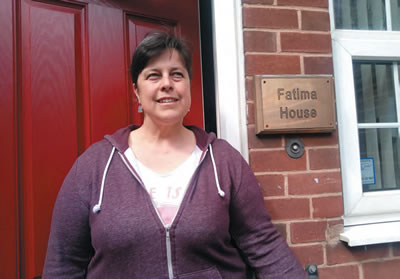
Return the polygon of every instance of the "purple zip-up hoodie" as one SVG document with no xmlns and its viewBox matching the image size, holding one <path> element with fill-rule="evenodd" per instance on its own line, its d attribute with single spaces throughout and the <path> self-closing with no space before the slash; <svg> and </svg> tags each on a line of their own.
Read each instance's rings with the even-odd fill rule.
<svg viewBox="0 0 400 279">
<path fill-rule="evenodd" d="M 43 278 L 153 278 L 178 279 L 251 278 L 249 270 L 258 278 L 306 278 L 305 273 L 283 239 L 272 224 L 264 205 L 263 195 L 253 173 L 240 154 L 224 140 L 216 139 L 215 134 L 209 134 L 196 127 L 187 127 L 195 133 L 197 145 L 203 152 L 200 163 L 194 173 L 173 223 L 166 228 L 159 217 L 150 196 L 144 187 L 139 177 L 123 154 L 128 147 L 128 136 L 135 126 L 129 126 L 93 145 L 78 158 L 66 178 L 58 195 L 54 210 Z"/>
</svg>

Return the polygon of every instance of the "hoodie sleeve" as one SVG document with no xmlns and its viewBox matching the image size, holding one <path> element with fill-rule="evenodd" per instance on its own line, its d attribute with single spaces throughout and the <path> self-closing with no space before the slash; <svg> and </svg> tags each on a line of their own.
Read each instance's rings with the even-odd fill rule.
<svg viewBox="0 0 400 279">
<path fill-rule="evenodd" d="M 239 169 L 236 173 L 241 174 L 236 176 L 237 180 L 236 190 L 233 194 L 230 210 L 231 218 L 231 233 L 238 247 L 241 251 L 251 268 L 255 271 L 257 278 L 266 279 L 291 279 L 295 278 L 298 279 L 307 278 L 306 274 L 302 267 L 294 256 L 283 238 L 271 222 L 271 219 L 265 208 L 263 197 L 259 184 L 250 168 L 241 156 L 237 160 L 241 161 Z"/>
<path fill-rule="evenodd" d="M 90 210 L 89 204 L 81 198 L 80 190 L 83 182 L 80 183 L 77 178 L 79 159 L 78 159 L 66 177 L 62 186 L 58 194 L 53 212 L 52 222 L 45 263 L 42 278 L 46 279 L 55 278 L 85 278 L 87 267 L 91 257 L 92 252 L 89 223 L 88 218 Z"/>
</svg>

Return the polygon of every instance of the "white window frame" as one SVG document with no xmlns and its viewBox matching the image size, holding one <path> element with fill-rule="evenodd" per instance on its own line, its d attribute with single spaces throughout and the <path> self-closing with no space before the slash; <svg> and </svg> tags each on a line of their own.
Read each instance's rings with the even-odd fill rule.
<svg viewBox="0 0 400 279">
<path fill-rule="evenodd" d="M 344 231 L 339 237 L 351 246 L 400 241 L 400 190 L 396 190 L 369 192 L 362 192 L 362 185 L 358 131 L 363 124 L 357 123 L 356 101 L 353 74 L 353 60 L 390 61 L 400 61 L 400 32 L 382 31 L 334 30 L 333 1 L 330 0 L 332 46 L 336 96 L 340 157 L 343 188 L 344 212 Z M 395 72 L 397 113 L 400 114 L 400 98 L 398 74 L 397 66 Z M 387 124 L 387 128 L 400 128 L 400 122 Z"/>
<path fill-rule="evenodd" d="M 214 55 L 215 82 L 216 90 L 217 126 L 218 137 L 225 139 L 242 154 L 246 161 L 248 161 L 247 113 L 245 85 L 243 39 L 242 16 L 242 5 L 241 0 L 212 0 L 213 27 Z"/>
</svg>

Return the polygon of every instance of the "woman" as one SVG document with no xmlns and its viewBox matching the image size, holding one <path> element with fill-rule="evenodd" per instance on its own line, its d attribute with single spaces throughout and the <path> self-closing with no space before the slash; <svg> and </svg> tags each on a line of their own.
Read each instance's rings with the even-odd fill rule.
<svg viewBox="0 0 400 279">
<path fill-rule="evenodd" d="M 79 157 L 64 181 L 55 205 L 43 278 L 212 278 L 250 278 L 250 272 L 254 272 L 257 278 L 305 278 L 305 274 L 283 239 L 272 225 L 265 209 L 262 195 L 255 177 L 241 155 L 225 141 L 217 139 L 213 133 L 208 134 L 198 127 L 183 127 L 183 118 L 190 109 L 191 55 L 181 40 L 170 35 L 162 33 L 149 36 L 139 45 L 132 59 L 131 73 L 135 93 L 143 109 L 144 121 L 141 127 L 129 126 L 93 145 Z"/>
</svg>

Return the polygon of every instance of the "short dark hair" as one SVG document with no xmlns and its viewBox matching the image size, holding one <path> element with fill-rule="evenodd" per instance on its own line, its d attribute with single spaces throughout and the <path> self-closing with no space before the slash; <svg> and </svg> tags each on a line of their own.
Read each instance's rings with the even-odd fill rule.
<svg viewBox="0 0 400 279">
<path fill-rule="evenodd" d="M 165 32 L 150 33 L 137 47 L 131 61 L 130 72 L 132 81 L 136 86 L 138 77 L 142 71 L 146 66 L 148 64 L 149 60 L 162 54 L 165 50 L 170 49 L 175 49 L 179 53 L 183 60 L 186 69 L 189 75 L 189 79 L 192 80 L 192 55 L 184 40 L 172 35 Z"/>
</svg>

